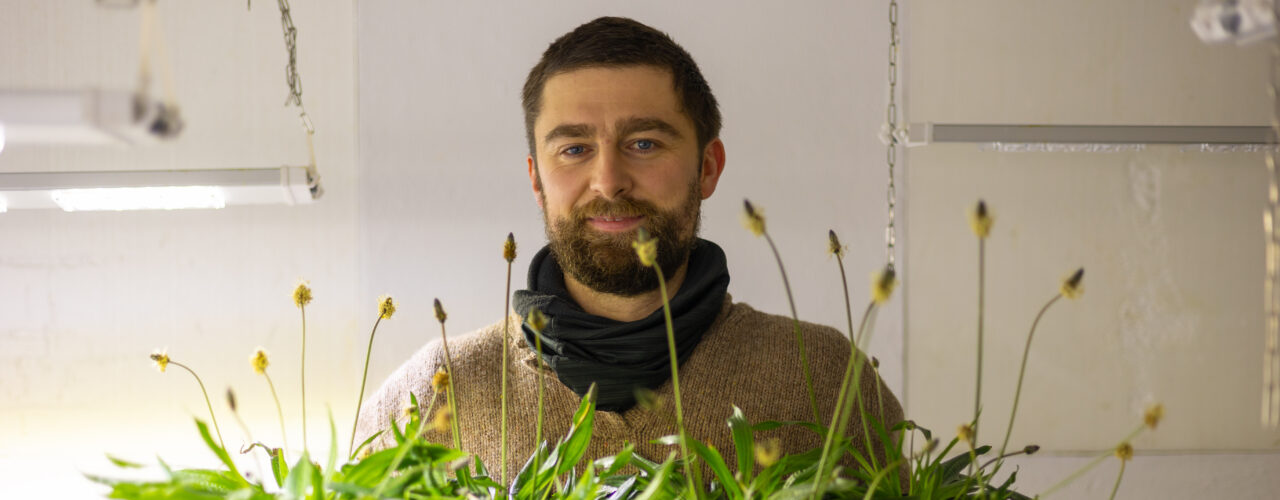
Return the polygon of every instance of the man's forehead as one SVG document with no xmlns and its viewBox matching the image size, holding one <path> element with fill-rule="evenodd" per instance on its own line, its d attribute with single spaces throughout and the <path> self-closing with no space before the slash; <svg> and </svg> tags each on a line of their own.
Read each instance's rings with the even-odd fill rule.
<svg viewBox="0 0 1280 500">
<path fill-rule="evenodd" d="M 598 130 L 608 130 L 632 117 L 650 117 L 665 121 L 676 127 L 692 130 L 693 124 L 683 111 L 669 71 L 654 66 L 622 66 L 585 68 L 557 74 L 548 79 L 543 89 L 540 112 L 535 125 L 536 135 L 542 138 L 550 129 L 563 125 L 589 125 Z"/>
</svg>

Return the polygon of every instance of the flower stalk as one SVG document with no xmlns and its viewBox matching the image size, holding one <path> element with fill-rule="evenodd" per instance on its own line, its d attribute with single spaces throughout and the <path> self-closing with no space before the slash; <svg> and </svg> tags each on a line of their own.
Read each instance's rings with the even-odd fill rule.
<svg viewBox="0 0 1280 500">
<path fill-rule="evenodd" d="M 304 441 L 304 452 L 309 452 L 307 432 L 306 403 L 306 321 L 305 306 L 312 301 L 312 292 L 307 281 L 300 281 L 294 290 L 293 297 L 295 304 L 299 309 L 301 314 L 301 358 L 300 371 L 302 428 Z"/>
<path fill-rule="evenodd" d="M 993 218 L 984 201 L 980 199 L 974 209 L 970 214 L 970 227 L 978 238 L 978 299 L 976 383 L 974 409 L 974 416 L 972 422 L 972 437 L 975 442 L 979 428 L 979 419 L 981 407 L 982 381 L 984 345 L 985 277 L 985 242 L 990 233 L 993 222 Z M 977 465 L 971 462 L 971 474 Z"/>
<path fill-rule="evenodd" d="M 674 403 L 681 456 L 684 465 L 686 476 L 695 482 L 691 485 L 696 498 L 701 498 L 701 489 L 702 483 L 697 470 L 693 468 L 688 450 L 686 429 L 684 424 L 678 370 L 678 359 L 674 336 L 674 330 L 665 278 L 657 259 L 657 240 L 650 237 L 647 231 L 643 227 L 638 230 L 637 240 L 632 243 L 642 265 L 652 268 L 657 275 L 666 327 Z"/>
<path fill-rule="evenodd" d="M 164 350 L 157 350 L 149 356 L 155 363 L 158 370 L 163 373 L 170 363 L 184 369 L 196 379 L 206 403 L 213 424 L 218 437 L 220 446 L 225 449 L 226 448 L 217 421 L 216 416 L 213 412 L 209 396 L 201 379 L 191 368 L 181 363 L 171 360 Z"/>
<path fill-rule="evenodd" d="M 776 246 L 766 229 L 765 219 L 761 210 L 752 205 L 749 200 L 744 199 L 744 213 L 743 222 L 747 229 L 757 236 L 763 236 L 768 244 L 775 258 L 781 274 L 793 321 L 793 328 L 796 340 L 804 378 L 810 401 L 813 418 L 815 423 L 820 423 L 816 396 L 799 321 L 793 296 L 785 269 Z"/>
<path fill-rule="evenodd" d="M 353 419 L 351 435 L 349 445 L 349 454 L 354 452 L 354 440 L 366 386 L 368 370 L 374 338 L 375 338 L 377 329 L 382 319 L 390 319 L 396 310 L 396 304 L 392 297 L 388 295 L 384 295 L 378 298 L 378 318 L 376 319 L 370 334 L 364 365 L 360 392 L 358 397 L 356 410 Z"/>
<path fill-rule="evenodd" d="M 458 413 L 456 403 L 455 377 L 452 368 L 452 362 L 447 340 L 447 335 L 445 330 L 446 314 L 438 297 L 434 302 L 435 315 L 441 327 L 442 344 L 445 355 L 445 369 L 448 376 L 446 399 L 452 420 L 451 430 L 455 449 L 462 450 Z"/>
<path fill-rule="evenodd" d="M 261 348 L 257 348 L 250 358 L 252 366 L 255 372 L 265 378 L 276 406 L 282 435 L 283 450 L 287 450 L 289 447 L 287 443 L 287 433 L 281 405 L 274 385 L 269 375 L 266 370 L 269 364 L 269 359 L 267 353 Z"/>
<path fill-rule="evenodd" d="M 503 258 L 507 262 L 506 291 L 504 295 L 504 310 L 503 314 L 504 320 L 501 377 L 501 400 L 500 445 L 501 477 L 503 484 L 507 484 L 507 456 L 508 446 L 507 435 L 508 367 L 510 335 L 509 331 L 510 315 L 511 282 L 513 261 L 516 257 L 516 243 L 512 233 L 509 233 L 504 243 L 503 250 Z"/>
</svg>

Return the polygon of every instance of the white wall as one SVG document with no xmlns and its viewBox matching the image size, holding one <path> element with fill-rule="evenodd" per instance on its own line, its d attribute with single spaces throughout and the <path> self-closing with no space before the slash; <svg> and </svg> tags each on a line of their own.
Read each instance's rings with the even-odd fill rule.
<svg viewBox="0 0 1280 500">
<path fill-rule="evenodd" d="M 1164 401 L 1168 415 L 1158 430 L 1134 440 L 1138 456 L 1126 474 L 1126 498 L 1272 497 L 1280 487 L 1280 433 L 1260 428 L 1263 244 L 1260 215 L 1265 203 L 1266 174 L 1261 153 L 1196 153 L 1165 146 L 1124 153 L 1002 153 L 981 151 L 977 145 L 938 145 L 909 150 L 906 185 L 911 197 L 906 265 L 908 414 L 945 435 L 973 415 L 975 357 L 977 246 L 964 214 L 978 198 L 985 198 L 997 216 L 987 248 L 987 309 L 981 442 L 999 444 L 1005 430 L 1027 330 L 1040 306 L 1056 293 L 1059 279 L 1079 265 L 1086 268 L 1084 297 L 1052 306 L 1037 331 L 1011 446 L 1042 444 L 1041 455 L 1020 461 L 1019 481 L 1030 491 L 1041 491 L 1087 461 L 1082 456 L 1110 449 L 1139 422 L 1146 402 Z M 913 3 L 906 13 L 907 110 L 911 122 L 966 123 L 1208 125 L 1267 125 L 1269 117 L 1266 47 L 1205 46 L 1188 27 L 1193 1 L 1002 2 L 990 1 Z M 1067 492 L 1068 497 L 1095 498 L 1108 494 L 1117 467 L 1113 459 Z"/>
<path fill-rule="evenodd" d="M 358 313 L 373 306 L 356 292 L 356 198 L 353 4 L 349 1 L 295 2 L 299 65 L 305 101 L 316 125 L 316 152 L 326 194 L 315 206 L 230 207 L 219 211 L 88 213 L 13 210 L 0 215 L 0 481 L 7 497 L 47 497 L 52 484 L 64 495 L 84 496 L 96 490 L 78 472 L 112 472 L 102 453 L 150 463 L 157 454 L 177 464 L 211 464 L 190 417 L 209 418 L 194 379 L 175 367 L 157 374 L 146 356 L 155 348 L 167 346 L 173 359 L 195 368 L 208 386 L 228 446 L 239 447 L 243 440 L 222 399 L 228 385 L 237 389 L 242 413 L 258 439 L 279 443 L 279 428 L 266 384 L 251 371 L 247 357 L 259 344 L 272 353 L 272 374 L 292 429 L 290 445 L 301 445 L 298 361 L 299 314 L 289 297 L 297 277 L 310 278 L 316 298 L 309 311 L 308 399 L 311 439 L 327 435 L 326 405 L 331 405 L 340 428 L 349 427 L 357 391 L 359 363 L 351 353 L 362 347 L 368 321 Z M 159 2 L 160 19 L 187 128 L 176 142 L 133 149 L 8 145 L 0 156 L 0 172 L 261 167 L 307 163 L 306 143 L 294 110 L 283 108 L 285 52 L 276 4 L 256 1 L 249 12 L 243 2 Z M 139 11 L 99 8 L 92 2 L 5 1 L 0 29 L 0 88 L 78 88 L 88 86 L 129 89 L 136 83 Z"/>
</svg>

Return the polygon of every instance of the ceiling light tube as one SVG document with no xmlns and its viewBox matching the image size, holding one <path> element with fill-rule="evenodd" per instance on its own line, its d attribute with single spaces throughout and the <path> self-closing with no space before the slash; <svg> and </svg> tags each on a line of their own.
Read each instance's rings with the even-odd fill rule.
<svg viewBox="0 0 1280 500">
<path fill-rule="evenodd" d="M 180 171 L 47 172 L 0 173 L 0 205 L 12 210 L 61 208 L 66 211 L 186 209 L 201 208 L 216 209 L 231 205 L 310 204 L 321 195 L 321 189 L 306 167 L 279 167 L 274 168 L 188 170 Z"/>
<path fill-rule="evenodd" d="M 1271 143 L 1271 130 L 1265 126 L 1196 126 L 1066 125 L 1000 124 L 955 124 L 911 123 L 907 130 L 907 146 L 916 146 L 940 143 L 1006 143 L 1029 144 L 1095 144 L 1124 145 L 1147 144 L 1185 145 L 1262 145 Z"/>
</svg>

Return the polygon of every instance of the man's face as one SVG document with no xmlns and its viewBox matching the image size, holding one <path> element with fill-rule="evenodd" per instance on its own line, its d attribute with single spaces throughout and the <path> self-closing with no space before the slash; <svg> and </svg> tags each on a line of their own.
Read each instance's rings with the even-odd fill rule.
<svg viewBox="0 0 1280 500">
<path fill-rule="evenodd" d="M 641 266 L 631 246 L 639 227 L 645 227 L 659 242 L 659 263 L 668 276 L 683 264 L 696 238 L 701 201 L 712 194 L 723 166 L 723 146 L 717 139 L 700 151 L 693 123 L 681 110 L 669 71 L 647 66 L 580 69 L 551 77 L 544 86 L 540 113 L 534 125 L 536 159 L 529 157 L 529 174 L 543 212 L 550 246 L 562 268 L 576 280 L 597 291 L 628 297 L 656 289 L 657 281 L 653 271 Z"/>
</svg>

